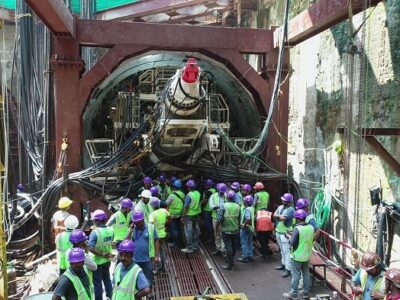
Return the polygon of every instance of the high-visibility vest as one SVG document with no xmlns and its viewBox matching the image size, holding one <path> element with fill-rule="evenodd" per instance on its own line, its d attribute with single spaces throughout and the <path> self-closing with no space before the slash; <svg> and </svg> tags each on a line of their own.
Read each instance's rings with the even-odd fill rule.
<svg viewBox="0 0 400 300">
<path fill-rule="evenodd" d="M 380 272 L 382 273 L 378 275 L 372 288 L 373 289 L 368 291 L 370 292 L 372 291 L 376 292 L 383 293 L 385 292 L 385 281 L 383 276 L 383 272 Z M 361 287 L 364 294 L 365 288 L 366 290 L 366 285 L 368 278 L 369 275 L 368 274 L 365 270 L 361 269 L 360 272 L 360 277 Z M 363 299 L 362 295 L 360 296 L 354 297 L 354 300 L 361 300 Z"/>
<path fill-rule="evenodd" d="M 160 199 L 164 201 L 165 200 L 167 199 L 172 192 L 171 188 L 172 187 L 165 185 L 163 189 L 160 185 L 158 185 L 156 186 L 159 192 Z"/>
<path fill-rule="evenodd" d="M 163 238 L 167 236 L 166 229 L 166 222 L 168 218 L 169 214 L 167 210 L 163 208 L 159 208 L 151 213 L 149 217 L 149 223 L 154 224 L 157 234 L 159 238 Z"/>
<path fill-rule="evenodd" d="M 134 264 L 133 266 L 123 278 L 121 281 L 121 273 L 122 263 L 119 263 L 116 268 L 114 274 L 114 283 L 115 283 L 112 296 L 112 300 L 135 300 L 135 294 L 138 292 L 137 287 L 137 279 L 139 274 L 142 270 L 138 265 Z"/>
<path fill-rule="evenodd" d="M 70 268 L 69 268 L 62 274 L 64 275 L 70 280 L 77 294 L 78 300 L 90 300 L 94 299 L 94 290 L 93 285 L 86 270 L 86 268 L 84 268 L 84 272 L 85 272 L 89 279 L 90 288 L 90 295 L 88 294 L 79 277 L 71 272 Z"/>
<path fill-rule="evenodd" d="M 282 234 L 286 233 L 292 229 L 294 218 L 290 218 L 292 219 L 287 219 L 286 221 L 282 221 L 280 220 L 277 222 L 276 229 L 275 229 L 277 233 L 281 233 Z M 286 210 L 294 210 L 292 206 L 285 207 L 282 205 L 280 206 L 279 206 L 277 210 L 281 210 L 278 215 L 282 215 Z M 287 225 L 284 224 L 286 223 Z"/>
<path fill-rule="evenodd" d="M 256 224 L 256 231 L 273 231 L 274 227 L 274 225 L 272 221 L 272 213 L 268 211 L 265 210 L 261 210 L 257 212 L 257 214 L 256 219 L 257 217 Z"/>
<path fill-rule="evenodd" d="M 168 208 L 169 212 L 170 212 L 171 216 L 181 216 L 182 214 L 184 203 L 184 198 L 185 196 L 183 192 L 179 190 L 178 190 L 176 191 L 175 191 L 169 196 L 173 198 L 173 199 Z"/>
<path fill-rule="evenodd" d="M 56 241 L 55 239 L 57 254 L 57 258 L 58 266 L 59 268 L 64 270 L 68 268 L 70 264 L 69 263 L 67 254 L 69 249 L 73 247 L 72 243 L 69 242 L 69 238 L 71 234 L 71 230 L 67 229 L 67 230 L 60 233 L 56 236 Z"/>
<path fill-rule="evenodd" d="M 216 193 L 212 194 L 209 200 L 209 203 L 211 207 L 217 206 L 222 207 L 226 200 L 226 195 L 220 196 L 218 192 L 214 192 Z M 212 218 L 215 219 L 217 218 L 217 211 L 219 210 L 213 210 L 212 213 Z M 222 197 L 222 202 L 221 200 Z"/>
<path fill-rule="evenodd" d="M 115 224 L 113 224 L 114 236 L 114 241 L 124 241 L 129 231 L 129 224 L 131 217 L 131 213 L 129 212 L 126 217 L 122 212 L 123 211 L 119 211 L 114 214 L 115 222 Z"/>
<path fill-rule="evenodd" d="M 209 203 L 210 202 L 210 198 L 208 200 L 207 198 L 207 201 L 205 205 L 202 209 L 202 211 L 208 212 L 212 212 L 212 210 Z M 216 189 L 214 188 L 209 188 L 211 189 L 206 190 L 211 193 L 211 197 L 215 192 L 216 194 Z M 204 192 L 203 196 L 203 200 L 206 197 Z"/>
<path fill-rule="evenodd" d="M 268 208 L 269 200 L 269 193 L 265 191 L 261 191 L 256 193 L 257 197 L 257 202 L 255 206 L 255 210 L 256 212 L 264 208 L 266 209 Z"/>
<path fill-rule="evenodd" d="M 141 210 L 144 214 L 144 219 L 146 223 L 148 222 L 148 218 L 150 213 L 149 208 L 150 205 L 145 204 L 141 199 L 138 203 L 138 205 Z"/>
<path fill-rule="evenodd" d="M 250 211 L 251 218 L 250 225 L 247 225 L 248 228 L 252 231 L 254 231 L 255 228 L 254 223 L 255 225 L 254 218 L 254 208 L 250 206 L 251 207 L 246 207 L 243 212 L 241 219 L 241 225 L 243 225 L 244 224 L 246 220 L 245 219 L 245 211 L 248 210 Z"/>
<path fill-rule="evenodd" d="M 222 223 L 221 228 L 222 232 L 226 232 L 233 233 L 237 232 L 239 229 L 240 206 L 234 202 L 228 202 L 224 204 L 224 219 Z"/>
<path fill-rule="evenodd" d="M 291 256 L 291 258 L 295 261 L 300 262 L 304 262 L 309 261 L 311 257 L 312 251 L 314 232 L 314 228 L 310 225 L 300 225 L 296 227 L 299 233 L 298 240 L 298 246 L 295 251 L 292 251 Z"/>
<path fill-rule="evenodd" d="M 309 223 L 313 218 L 315 221 L 315 218 L 313 214 L 308 214 L 305 220 L 305 223 L 308 224 L 309 224 Z"/>
<path fill-rule="evenodd" d="M 187 215 L 190 216 L 196 216 L 200 214 L 201 212 L 200 200 L 201 196 L 199 192 L 195 190 L 189 192 L 188 195 L 191 199 L 191 202 L 188 209 Z"/>
<path fill-rule="evenodd" d="M 109 227 L 98 227 L 94 230 L 97 236 L 97 241 L 95 245 L 95 250 L 105 253 L 111 253 L 112 251 L 113 234 L 113 229 Z M 94 262 L 98 265 L 101 265 L 109 262 L 111 260 L 110 259 L 102 256 L 94 255 L 93 258 Z"/>
</svg>

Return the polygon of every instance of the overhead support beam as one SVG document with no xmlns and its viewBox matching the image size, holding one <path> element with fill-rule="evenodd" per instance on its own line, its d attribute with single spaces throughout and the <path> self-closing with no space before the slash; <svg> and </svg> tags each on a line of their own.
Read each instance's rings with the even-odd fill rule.
<svg viewBox="0 0 400 300">
<path fill-rule="evenodd" d="M 375 137 L 371 136 L 366 136 L 365 138 L 368 143 L 376 152 L 387 164 L 397 176 L 400 176 L 400 165 L 398 161 L 389 153 Z"/>
<path fill-rule="evenodd" d="M 365 0 L 320 0 L 309 8 L 290 20 L 288 34 L 288 45 L 296 45 L 305 40 L 310 38 L 335 25 L 343 21 L 349 17 L 349 4 L 350 2 L 353 14 L 361 12 L 364 8 Z M 371 7 L 375 5 L 383 0 L 370 0 Z M 278 42 L 278 34 L 275 34 L 274 44 L 277 48 Z M 281 27 L 277 29 L 277 33 L 281 30 Z"/>
<path fill-rule="evenodd" d="M 75 23 L 74 18 L 62 0 L 24 0 L 38 16 L 42 21 L 49 29 L 53 33 L 57 36 L 65 37 L 75 37 Z"/>
<path fill-rule="evenodd" d="M 371 136 L 400 136 L 400 128 L 362 128 L 361 131 L 361 135 L 362 137 Z M 344 134 L 345 130 L 345 128 L 343 127 L 341 127 L 337 129 L 337 132 L 341 134 Z"/>
<path fill-rule="evenodd" d="M 134 18 L 143 16 L 148 15 L 160 13 L 174 9 L 196 5 L 205 4 L 211 2 L 210 0 L 150 0 L 146 1 L 141 1 L 134 3 L 118 7 L 101 12 L 96 15 L 99 20 L 123 20 L 129 18 Z"/>
<path fill-rule="evenodd" d="M 76 33 L 79 43 L 84 46 L 105 47 L 112 47 L 117 44 L 125 44 L 150 45 L 154 48 L 162 48 L 165 50 L 170 50 L 183 51 L 187 49 L 207 49 L 211 48 L 224 49 L 235 49 L 241 53 L 264 54 L 272 50 L 272 43 L 273 36 L 272 31 L 263 29 L 233 28 L 207 27 L 149 23 L 89 20 L 77 20 Z"/>
</svg>

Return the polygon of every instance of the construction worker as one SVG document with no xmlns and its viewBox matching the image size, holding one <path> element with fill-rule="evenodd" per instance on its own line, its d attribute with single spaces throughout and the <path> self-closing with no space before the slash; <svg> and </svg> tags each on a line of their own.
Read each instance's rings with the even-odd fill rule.
<svg viewBox="0 0 400 300">
<path fill-rule="evenodd" d="M 93 285 L 88 274 L 84 267 L 85 253 L 83 249 L 79 248 L 72 248 L 68 255 L 70 266 L 61 276 L 55 289 L 51 300 L 59 300 L 63 299 L 68 300 L 73 300 L 77 299 L 82 300 L 94 300 Z"/>
<path fill-rule="evenodd" d="M 111 298 L 112 292 L 112 286 L 110 278 L 110 269 L 111 259 L 113 258 L 112 249 L 112 245 L 114 238 L 114 233 L 112 228 L 106 226 L 107 214 L 101 210 L 96 210 L 91 214 L 91 219 L 96 227 L 91 233 L 89 237 L 89 251 L 95 255 L 93 259 L 97 266 L 97 270 L 93 274 L 95 296 L 95 300 L 102 300 L 103 291 L 102 284 L 104 284 L 107 298 Z"/>
<path fill-rule="evenodd" d="M 186 184 L 187 189 L 189 191 L 185 197 L 185 200 L 183 212 L 183 219 L 187 245 L 186 244 L 186 248 L 180 250 L 184 253 L 191 253 L 198 250 L 199 246 L 199 235 L 200 231 L 199 226 L 199 216 L 201 213 L 201 204 L 200 206 L 201 195 L 196 189 L 196 182 L 190 178 Z"/>
<path fill-rule="evenodd" d="M 363 254 L 361 262 L 361 267 L 353 277 L 351 286 L 355 300 L 360 300 L 383 299 L 385 290 L 384 270 L 382 265 L 381 260 L 378 254 L 371 252 Z"/>
<path fill-rule="evenodd" d="M 119 244 L 118 251 L 121 262 L 115 268 L 113 280 L 114 286 L 112 300 L 130 300 L 141 299 L 146 296 L 151 292 L 149 283 L 142 270 L 133 260 L 135 248 L 134 244 L 132 240 L 124 240 Z"/>
<path fill-rule="evenodd" d="M 307 216 L 307 212 L 301 209 L 295 210 L 294 216 L 296 220 L 296 225 L 292 233 L 290 242 L 291 248 L 291 270 L 292 274 L 291 291 L 283 294 L 283 298 L 288 299 L 297 299 L 299 288 L 300 277 L 303 277 L 303 286 L 302 299 L 310 299 L 309 293 L 310 285 L 309 263 L 311 258 L 314 238 L 314 229 L 311 225 L 304 223 Z"/>
<path fill-rule="evenodd" d="M 386 294 L 384 300 L 400 300 L 400 269 L 394 268 L 390 268 L 385 272 L 384 277 L 385 278 Z"/>
<path fill-rule="evenodd" d="M 241 215 L 241 219 L 240 226 L 241 224 L 240 235 L 240 240 L 241 244 L 242 256 L 237 259 L 240 262 L 248 262 L 253 260 L 253 236 L 255 228 L 254 227 L 255 222 L 254 221 L 254 207 L 252 207 L 253 202 L 253 198 L 250 194 L 243 199 L 243 203 L 245 207 L 243 215 Z"/>
<path fill-rule="evenodd" d="M 305 221 L 307 225 L 308 224 L 309 224 L 313 226 L 315 233 L 314 239 L 317 239 L 319 235 L 319 229 L 314 216 L 313 214 L 309 212 L 310 207 L 310 203 L 308 199 L 306 198 L 299 198 L 296 202 L 296 209 L 302 209 L 306 211 L 307 213 L 307 217 Z"/>
<path fill-rule="evenodd" d="M 123 198 L 120 203 L 120 210 L 113 214 L 108 221 L 106 225 L 113 228 L 114 232 L 114 239 L 113 241 L 117 249 L 120 242 L 126 239 L 127 235 L 129 231 L 129 226 L 131 218 L 131 212 L 133 208 L 133 204 L 132 200 L 128 198 Z"/>
<path fill-rule="evenodd" d="M 65 231 L 65 226 L 64 222 L 68 216 L 70 216 L 69 210 L 73 201 L 71 200 L 67 197 L 63 197 L 59 199 L 58 206 L 59 210 L 54 213 L 52 219 L 53 227 L 53 231 L 55 236 L 61 232 Z"/>
<path fill-rule="evenodd" d="M 167 232 L 166 231 L 166 225 L 170 220 L 170 214 L 165 208 L 160 208 L 161 200 L 155 197 L 150 200 L 150 204 L 154 211 L 150 214 L 149 219 L 149 223 L 154 225 L 156 231 L 159 238 L 160 250 L 160 265 L 156 267 L 154 274 L 165 272 L 165 248 Z"/>
<path fill-rule="evenodd" d="M 161 175 L 157 178 L 159 183 L 157 186 L 159 192 L 159 196 L 158 196 L 163 203 L 165 203 L 166 200 L 171 193 L 172 191 L 170 187 L 166 183 L 166 177 L 165 175 Z"/>
<path fill-rule="evenodd" d="M 155 186 L 154 186 L 150 188 L 151 197 L 148 203 L 147 203 L 149 214 L 149 215 L 154 211 L 152 205 L 151 207 L 150 200 L 154 197 L 159 198 L 159 189 Z"/>
<path fill-rule="evenodd" d="M 203 192 L 201 204 L 202 210 L 202 215 L 204 222 L 204 223 L 206 230 L 207 242 L 209 243 L 213 243 L 214 231 L 212 217 L 212 210 L 209 204 L 209 200 L 212 195 L 212 194 L 216 193 L 216 189 L 214 187 L 214 183 L 212 179 L 207 179 L 204 184 L 205 191 Z"/>
<path fill-rule="evenodd" d="M 240 191 L 241 186 L 239 182 L 233 182 L 230 187 L 235 193 L 235 202 L 240 205 L 242 205 L 242 195 Z"/>
<path fill-rule="evenodd" d="M 84 231 L 80 229 L 77 229 L 73 230 L 69 238 L 69 242 L 73 245 L 73 248 L 79 248 L 84 249 L 85 253 L 85 256 L 84 265 L 87 269 L 90 277 L 93 278 L 93 274 L 90 272 L 93 272 L 97 270 L 97 265 L 92 258 L 92 257 L 88 252 L 87 254 L 88 247 L 87 242 L 88 238 Z"/>
<path fill-rule="evenodd" d="M 267 255 L 272 255 L 273 251 L 269 248 L 269 241 L 271 237 L 272 233 L 274 229 L 274 225 L 272 221 L 272 213 L 264 209 L 262 209 L 257 212 L 256 219 L 256 231 L 257 239 L 260 245 L 261 258 L 265 259 Z"/>
<path fill-rule="evenodd" d="M 56 235 L 55 241 L 57 253 L 57 261 L 59 269 L 60 275 L 64 273 L 69 266 L 68 258 L 67 253 L 69 249 L 73 248 L 73 245 L 69 241 L 70 236 L 72 231 L 78 227 L 79 221 L 77 217 L 73 215 L 70 215 L 65 219 L 64 224 L 66 230 Z"/>
<path fill-rule="evenodd" d="M 149 190 L 151 187 L 153 182 L 152 178 L 148 177 L 144 177 L 146 178 L 143 178 L 143 188 L 142 186 L 139 190 L 139 197 L 144 190 Z"/>
<path fill-rule="evenodd" d="M 224 255 L 225 251 L 225 246 L 222 239 L 222 232 L 219 226 L 217 230 L 217 215 L 219 211 L 223 206 L 226 201 L 226 197 L 227 187 L 225 183 L 218 183 L 217 186 L 217 192 L 211 195 L 209 201 L 209 205 L 212 210 L 212 218 L 214 231 L 215 245 L 215 251 L 212 253 L 214 256 L 219 255 Z"/>
<path fill-rule="evenodd" d="M 151 288 L 154 283 L 153 274 L 153 262 L 158 263 L 160 262 L 159 249 L 159 238 L 153 224 L 147 223 L 145 221 L 145 214 L 139 208 L 135 208 L 132 214 L 133 227 L 130 232 L 131 240 L 134 242 L 136 250 L 134 253 L 134 259 L 135 263 L 139 265 L 143 271 L 148 281 Z"/>
<path fill-rule="evenodd" d="M 262 209 L 267 209 L 268 211 L 269 201 L 269 197 L 270 197 L 268 192 L 264 190 L 265 188 L 263 183 L 261 182 L 256 182 L 256 183 L 253 187 L 256 192 L 254 195 L 254 202 L 253 206 L 255 207 L 255 213 Z"/>
<path fill-rule="evenodd" d="M 183 211 L 183 207 L 185 195 L 181 190 L 182 186 L 181 180 L 177 179 L 171 184 L 172 192 L 167 199 L 166 203 L 168 207 L 168 210 L 171 215 L 171 219 L 170 226 L 171 234 L 173 245 L 177 248 L 181 248 L 182 241 L 181 218 Z"/>
<path fill-rule="evenodd" d="M 232 270 L 234 266 L 234 259 L 236 250 L 237 240 L 238 235 L 240 226 L 240 206 L 236 203 L 234 197 L 235 193 L 233 191 L 229 191 L 227 197 L 228 202 L 224 203 L 220 209 L 217 216 L 217 223 L 216 227 L 218 230 L 221 225 L 222 237 L 225 246 L 227 259 L 226 258 L 227 263 L 221 267 L 227 270 Z"/>
<path fill-rule="evenodd" d="M 145 218 L 145 222 L 147 223 L 150 212 L 149 206 L 148 204 L 150 200 L 151 196 L 151 192 L 148 190 L 143 190 L 141 193 L 141 198 L 138 202 L 136 206 L 138 208 L 144 213 Z"/>
<path fill-rule="evenodd" d="M 273 217 L 276 222 L 276 226 L 275 230 L 276 234 L 276 238 L 280 249 L 281 255 L 281 266 L 274 268 L 277 270 L 283 270 L 282 277 L 286 278 L 291 275 L 290 268 L 291 270 L 290 249 L 289 239 L 287 233 L 291 231 L 292 229 L 294 213 L 294 209 L 292 205 L 293 201 L 293 195 L 289 193 L 285 193 L 281 198 L 282 204 L 276 210 Z"/>
</svg>

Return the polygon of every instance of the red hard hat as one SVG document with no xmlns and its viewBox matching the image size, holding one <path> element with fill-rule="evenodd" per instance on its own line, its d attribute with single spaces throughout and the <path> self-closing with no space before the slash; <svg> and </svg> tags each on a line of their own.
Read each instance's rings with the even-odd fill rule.
<svg viewBox="0 0 400 300">
<path fill-rule="evenodd" d="M 391 268 L 387 270 L 384 275 L 385 278 L 393 283 L 396 287 L 400 288 L 400 270 L 396 268 Z"/>
<path fill-rule="evenodd" d="M 381 263 L 381 260 L 378 254 L 372 252 L 368 252 L 363 255 L 361 262 L 361 267 L 366 270 L 371 270 L 377 266 Z"/>
<path fill-rule="evenodd" d="M 253 188 L 256 190 L 259 190 L 264 189 L 264 186 L 262 182 L 256 182 Z"/>
</svg>

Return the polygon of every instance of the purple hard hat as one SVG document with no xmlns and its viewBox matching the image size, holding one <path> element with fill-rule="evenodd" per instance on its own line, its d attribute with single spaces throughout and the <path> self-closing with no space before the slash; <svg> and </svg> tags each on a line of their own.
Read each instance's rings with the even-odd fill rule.
<svg viewBox="0 0 400 300">
<path fill-rule="evenodd" d="M 208 188 L 212 187 L 214 184 L 213 180 L 211 179 L 207 179 L 205 182 L 205 187 Z"/>
<path fill-rule="evenodd" d="M 160 199 L 156 197 L 152 197 L 150 200 L 150 206 L 154 208 L 159 207 L 161 202 L 161 200 Z"/>
<path fill-rule="evenodd" d="M 244 202 L 250 206 L 252 205 L 254 200 L 253 201 L 253 197 L 252 195 L 248 195 L 244 197 L 243 200 Z"/>
<path fill-rule="evenodd" d="M 305 220 L 307 216 L 307 212 L 302 209 L 297 209 L 294 214 L 294 216 L 296 219 Z"/>
<path fill-rule="evenodd" d="M 76 229 L 72 231 L 69 238 L 70 243 L 74 244 L 82 242 L 87 240 L 88 238 L 84 231 L 80 229 Z"/>
<path fill-rule="evenodd" d="M 158 175 L 158 180 L 160 183 L 164 183 L 166 180 L 166 179 L 165 175 L 160 175 L 159 177 Z"/>
<path fill-rule="evenodd" d="M 133 222 L 138 222 L 144 220 L 144 213 L 143 211 L 139 209 L 135 209 L 132 214 L 132 217 L 131 218 Z"/>
<path fill-rule="evenodd" d="M 152 179 L 150 177 L 146 177 L 143 179 L 143 183 L 152 183 Z"/>
<path fill-rule="evenodd" d="M 24 185 L 21 183 L 20 182 L 17 186 L 17 188 L 19 191 L 23 191 L 24 189 Z"/>
<path fill-rule="evenodd" d="M 155 197 L 159 195 L 159 191 L 157 187 L 155 186 L 154 186 L 150 188 L 150 192 L 153 197 Z"/>
<path fill-rule="evenodd" d="M 91 220 L 106 220 L 107 218 L 107 214 L 102 210 L 95 210 L 91 215 Z"/>
<path fill-rule="evenodd" d="M 135 249 L 135 246 L 132 240 L 128 239 L 121 242 L 118 247 L 118 252 L 123 253 L 133 253 Z"/>
<path fill-rule="evenodd" d="M 226 193 L 228 189 L 225 183 L 220 183 L 217 185 L 217 189 L 219 193 Z"/>
<path fill-rule="evenodd" d="M 252 189 L 251 185 L 247 184 L 244 184 L 242 187 L 242 191 L 245 191 L 250 192 Z"/>
<path fill-rule="evenodd" d="M 309 200 L 305 198 L 299 198 L 296 203 L 296 209 L 302 209 L 307 208 L 310 204 Z"/>
<path fill-rule="evenodd" d="M 240 183 L 238 182 L 233 182 L 230 187 L 232 190 L 236 191 L 236 192 L 240 190 Z"/>
<path fill-rule="evenodd" d="M 172 186 L 173 186 L 177 188 L 181 188 L 182 186 L 181 180 L 177 179 L 174 181 L 173 180 Z"/>
<path fill-rule="evenodd" d="M 186 186 L 189 188 L 195 188 L 196 186 L 196 182 L 193 180 L 191 179 L 187 181 Z"/>
<path fill-rule="evenodd" d="M 83 262 L 85 259 L 85 253 L 83 249 L 81 248 L 75 247 L 77 248 L 72 248 L 69 253 L 68 258 L 68 259 L 70 263 L 74 263 Z"/>
<path fill-rule="evenodd" d="M 229 199 L 233 199 L 235 196 L 235 192 L 233 190 L 229 190 L 227 193 L 227 198 Z"/>
<path fill-rule="evenodd" d="M 132 200 L 128 198 L 125 198 L 121 200 L 120 204 L 121 208 L 126 208 L 131 209 L 133 208 L 133 204 Z"/>
<path fill-rule="evenodd" d="M 289 193 L 285 193 L 281 198 L 282 201 L 287 202 L 292 202 L 293 200 L 293 195 Z"/>
</svg>

